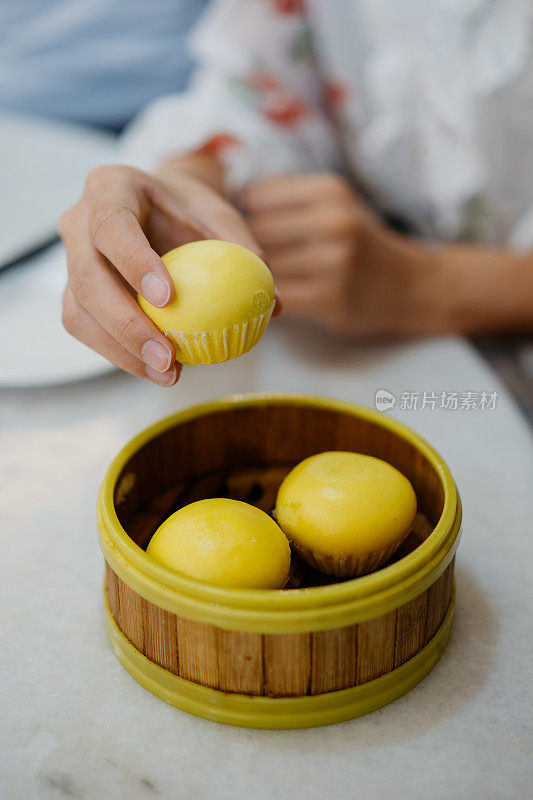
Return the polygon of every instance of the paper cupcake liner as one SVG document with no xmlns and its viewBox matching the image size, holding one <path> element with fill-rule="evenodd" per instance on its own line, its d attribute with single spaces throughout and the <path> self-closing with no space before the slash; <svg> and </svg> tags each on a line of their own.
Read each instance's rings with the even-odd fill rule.
<svg viewBox="0 0 533 800">
<path fill-rule="evenodd" d="M 240 324 L 236 324 L 220 330 L 202 331 L 190 334 L 170 329 L 164 331 L 165 335 L 173 342 L 176 348 L 176 360 L 183 365 L 210 364 L 220 363 L 240 356 L 252 349 L 261 338 L 273 312 L 275 303 L 273 302 L 267 311 Z"/>
<path fill-rule="evenodd" d="M 405 537 L 401 537 L 387 548 L 360 556 L 337 557 L 330 555 L 318 553 L 300 545 L 293 541 L 291 543 L 303 560 L 314 568 L 326 574 L 342 577 L 353 577 L 363 575 L 374 571 L 387 562 L 400 545 Z"/>
</svg>

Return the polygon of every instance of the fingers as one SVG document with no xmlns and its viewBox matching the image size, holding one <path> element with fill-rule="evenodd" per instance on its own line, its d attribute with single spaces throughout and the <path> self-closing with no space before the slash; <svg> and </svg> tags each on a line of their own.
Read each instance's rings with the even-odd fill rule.
<svg viewBox="0 0 533 800">
<path fill-rule="evenodd" d="M 357 255 L 346 240 L 337 240 L 305 244 L 281 249 L 270 256 L 269 262 L 283 298 L 284 311 L 293 316 L 327 323 L 332 327 L 336 327 L 336 321 L 342 311 L 346 293 L 357 261 Z"/>
<path fill-rule="evenodd" d="M 281 285 L 287 280 L 308 277 L 312 274 L 321 272 L 324 268 L 324 260 L 316 250 L 324 250 L 323 246 L 314 246 L 311 244 L 307 243 L 302 245 L 294 247 L 283 248 L 271 255 L 269 261 L 271 269 L 277 283 Z"/>
<path fill-rule="evenodd" d="M 156 206 L 166 214 L 173 216 L 183 224 L 191 226 L 204 238 L 215 238 L 233 242 L 247 248 L 264 258 L 262 249 L 253 235 L 248 224 L 240 213 L 228 202 L 212 189 L 189 176 L 182 175 L 176 190 L 169 192 L 164 183 L 154 182 L 150 189 L 151 198 Z"/>
<path fill-rule="evenodd" d="M 146 199 L 145 177 L 143 173 L 123 167 L 100 167 L 90 173 L 86 183 L 84 203 L 87 209 L 89 235 L 93 245 L 122 275 L 131 287 L 155 306 L 163 307 L 172 299 L 174 290 L 172 281 L 161 259 L 150 245 L 144 233 L 139 220 L 150 212 Z"/>
<path fill-rule="evenodd" d="M 161 386 L 171 386 L 178 380 L 181 367 L 174 363 L 165 372 L 160 372 L 147 365 L 140 359 L 131 354 L 106 332 L 104 328 L 81 306 L 72 293 L 70 287 L 66 288 L 63 304 L 63 323 L 66 330 L 72 335 L 120 368 L 133 375 L 148 379 Z"/>
<path fill-rule="evenodd" d="M 173 294 L 173 284 L 162 261 L 150 247 L 138 221 L 131 210 L 123 207 L 114 209 L 108 205 L 103 218 L 100 214 L 91 214 L 89 221 L 89 229 L 94 247 L 107 258 L 126 280 L 131 287 L 155 306 L 162 307 L 169 302 Z"/>
<path fill-rule="evenodd" d="M 303 318 L 316 318 L 321 310 L 321 305 L 324 294 L 325 288 L 320 281 L 311 279 L 289 279 L 283 282 L 283 307 L 285 312 L 294 317 Z"/>
<path fill-rule="evenodd" d="M 175 360 L 175 351 L 173 345 L 142 311 L 120 276 L 93 247 L 80 230 L 71 229 L 65 239 L 68 244 L 67 251 L 67 261 L 70 291 L 77 302 L 113 340 L 134 357 L 143 361 L 153 369 L 163 373 L 170 369 Z"/>
<path fill-rule="evenodd" d="M 337 240 L 354 236 L 358 223 L 358 216 L 352 207 L 316 206 L 307 208 L 297 207 L 290 209 L 272 211 L 256 214 L 250 216 L 250 227 L 261 246 L 268 252 L 279 248 L 312 241 Z"/>
<path fill-rule="evenodd" d="M 59 228 L 67 250 L 69 286 L 65 296 L 66 327 L 75 336 L 129 372 L 168 386 L 177 379 L 174 347 L 141 310 L 130 291 L 135 290 L 155 306 L 163 307 L 172 299 L 174 288 L 164 263 L 150 245 L 143 229 L 151 231 L 150 222 L 156 217 L 168 219 L 170 228 L 175 228 L 178 243 L 182 232 L 186 241 L 201 237 L 218 238 L 238 243 L 263 256 L 262 250 L 242 215 L 212 189 L 186 174 L 169 184 L 128 167 L 106 166 L 92 171 L 87 180 L 82 200 L 63 215 Z M 280 299 L 276 296 L 275 315 L 281 311 Z"/>
<path fill-rule="evenodd" d="M 282 313 L 283 309 L 283 299 L 276 286 L 275 288 L 275 304 L 274 309 L 272 315 L 274 317 L 278 317 Z"/>
<path fill-rule="evenodd" d="M 284 307 L 288 314 L 294 318 L 310 321 L 323 326 L 334 333 L 353 332 L 357 329 L 358 321 L 353 319 L 353 312 L 347 318 L 343 308 L 345 301 L 345 292 L 320 279 L 294 279 L 283 282 Z"/>
<path fill-rule="evenodd" d="M 353 199 L 354 192 L 344 178 L 333 173 L 312 173 L 303 175 L 280 175 L 253 181 L 243 190 L 243 204 L 246 214 L 256 214 L 296 206 L 305 206 L 325 200 L 344 200 Z"/>
<path fill-rule="evenodd" d="M 295 246 L 279 248 L 269 255 L 269 264 L 284 299 L 285 295 L 284 281 L 301 278 L 322 277 L 329 280 L 341 279 L 343 274 L 354 267 L 356 263 L 356 256 L 355 249 L 351 252 L 350 245 L 344 240 L 308 242 Z"/>
<path fill-rule="evenodd" d="M 245 195 L 245 205 L 252 232 L 259 243 L 272 258 L 271 250 L 315 240 L 351 238 L 356 234 L 362 213 L 360 204 L 352 190 L 344 179 L 332 174 L 313 174 L 302 176 L 280 176 L 256 182 L 247 188 Z"/>
</svg>

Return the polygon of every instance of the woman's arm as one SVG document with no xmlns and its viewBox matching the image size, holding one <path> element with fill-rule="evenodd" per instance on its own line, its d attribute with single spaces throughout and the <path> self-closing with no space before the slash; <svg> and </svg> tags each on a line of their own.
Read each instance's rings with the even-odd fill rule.
<svg viewBox="0 0 533 800">
<path fill-rule="evenodd" d="M 245 207 L 253 234 L 265 252 L 288 313 L 311 320 L 339 333 L 356 337 L 399 336 L 451 333 L 477 334 L 498 331 L 524 331 L 533 329 L 533 255 L 502 249 L 450 244 L 428 244 L 393 231 L 368 209 L 346 180 L 331 173 L 281 176 L 251 183 L 245 194 Z"/>
<path fill-rule="evenodd" d="M 434 247 L 432 255 L 438 280 L 439 304 L 443 306 L 445 329 L 468 334 L 480 334 L 500 331 L 524 332 L 533 330 L 533 254 L 517 252 L 506 248 L 445 244 Z"/>
</svg>

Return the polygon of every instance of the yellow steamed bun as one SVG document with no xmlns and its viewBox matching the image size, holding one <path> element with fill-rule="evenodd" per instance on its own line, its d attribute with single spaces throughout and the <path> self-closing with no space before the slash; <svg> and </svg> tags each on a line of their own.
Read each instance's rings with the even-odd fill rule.
<svg viewBox="0 0 533 800">
<path fill-rule="evenodd" d="M 148 546 L 147 553 L 154 559 L 197 580 L 222 586 L 238 588 L 280 589 L 287 581 L 290 564 L 290 548 L 286 537 L 276 523 L 263 511 L 244 502 L 223 498 L 200 500 L 182 508 L 173 514 L 157 529 Z"/>
<path fill-rule="evenodd" d="M 275 301 L 273 277 L 269 269 L 259 257 L 244 247 L 230 242 L 215 240 L 200 240 L 180 246 L 162 257 L 175 286 L 175 297 L 166 308 L 155 307 L 138 294 L 137 300 L 142 309 L 175 345 L 177 361 L 184 364 L 209 364 L 222 362 L 248 352 L 260 339 L 271 317 Z"/>
<path fill-rule="evenodd" d="M 281 484 L 276 500 L 276 517 L 279 525 L 305 560 L 313 566 L 327 573 L 345 577 L 370 572 L 388 560 L 408 533 L 413 523 L 417 507 L 416 495 L 408 479 L 391 465 L 377 458 L 350 452 L 335 451 L 318 454 L 304 460 L 289 473 Z"/>
</svg>

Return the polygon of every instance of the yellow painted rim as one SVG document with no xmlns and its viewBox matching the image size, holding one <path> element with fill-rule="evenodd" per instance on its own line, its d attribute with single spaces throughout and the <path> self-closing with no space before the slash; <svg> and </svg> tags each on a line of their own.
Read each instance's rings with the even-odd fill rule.
<svg viewBox="0 0 533 800">
<path fill-rule="evenodd" d="M 346 402 L 310 395 L 270 394 L 239 395 L 195 406 L 164 419 L 142 432 L 125 446 L 110 465 L 99 494 L 97 510 L 99 538 L 105 558 L 114 572 L 136 592 L 151 602 L 181 616 L 228 629 L 267 633 L 280 633 L 318 631 L 354 624 L 388 612 L 412 599 L 432 585 L 450 563 L 458 546 L 462 514 L 460 499 L 449 469 L 439 454 L 423 439 L 401 423 L 378 412 Z M 440 520 L 427 540 L 403 559 L 371 574 L 338 584 L 287 591 L 273 590 L 229 589 L 202 583 L 170 569 L 150 558 L 127 534 L 118 520 L 114 506 L 115 486 L 125 464 L 143 445 L 166 430 L 199 417 L 239 408 L 282 404 L 310 406 L 351 414 L 387 428 L 416 447 L 430 462 L 441 478 L 444 494 L 444 507 Z"/>
<path fill-rule="evenodd" d="M 414 688 L 434 667 L 442 655 L 450 636 L 454 606 L 454 592 L 445 617 L 438 630 L 426 646 L 407 662 L 383 676 L 353 688 L 311 696 L 284 698 L 256 697 L 223 692 L 196 684 L 171 673 L 150 661 L 132 645 L 117 626 L 110 611 L 104 591 L 107 633 L 113 650 L 124 667 L 138 683 L 150 692 L 166 702 L 187 712 L 216 722 L 257 729 L 290 729 L 314 727 L 337 723 L 365 715 L 394 701 Z"/>
</svg>

